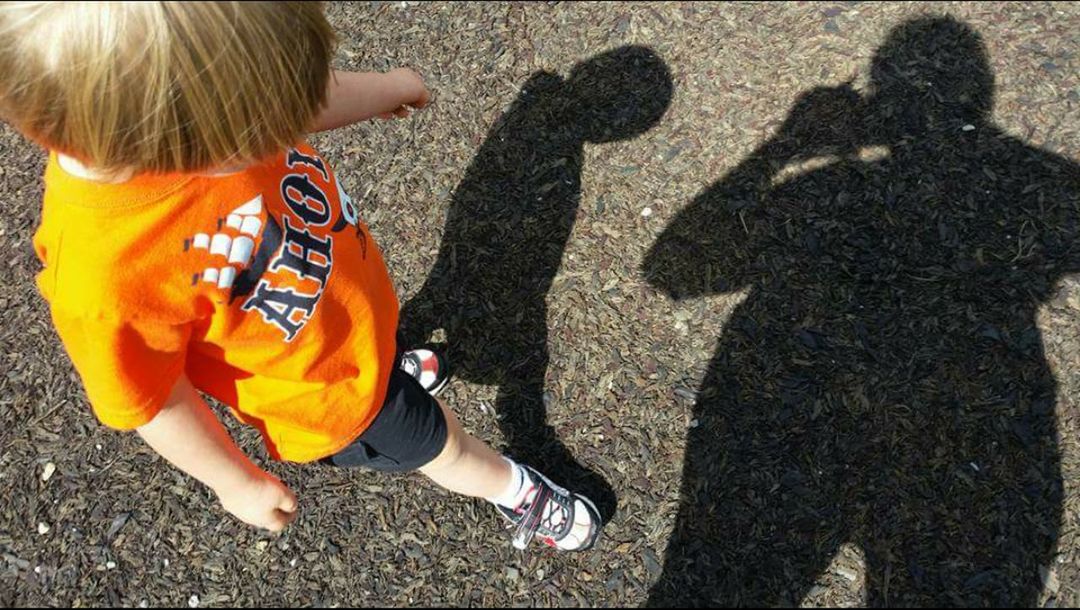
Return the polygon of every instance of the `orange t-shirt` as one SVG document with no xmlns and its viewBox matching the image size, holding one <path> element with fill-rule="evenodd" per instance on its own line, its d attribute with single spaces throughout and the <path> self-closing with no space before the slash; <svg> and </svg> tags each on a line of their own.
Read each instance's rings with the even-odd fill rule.
<svg viewBox="0 0 1080 610">
<path fill-rule="evenodd" d="M 62 170 L 53 154 L 46 171 L 42 220 L 33 242 L 44 267 L 37 284 L 50 306 L 55 327 L 82 379 L 96 416 L 107 426 L 129 430 L 152 420 L 183 372 L 195 386 L 230 406 L 241 420 L 258 428 L 274 458 L 302 462 L 323 458 L 347 446 L 370 424 L 382 405 L 395 356 L 398 303 L 381 254 L 328 165 L 306 144 L 237 173 L 221 175 L 141 175 L 123 184 L 104 184 L 80 179 Z"/>
</svg>

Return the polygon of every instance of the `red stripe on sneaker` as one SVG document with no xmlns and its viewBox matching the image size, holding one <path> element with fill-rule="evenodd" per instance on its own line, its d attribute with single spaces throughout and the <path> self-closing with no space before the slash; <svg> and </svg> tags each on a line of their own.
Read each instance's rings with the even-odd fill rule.
<svg viewBox="0 0 1080 610">
<path fill-rule="evenodd" d="M 437 358 L 433 357 L 423 361 L 422 366 L 423 370 L 437 375 L 438 369 L 438 363 Z"/>
</svg>

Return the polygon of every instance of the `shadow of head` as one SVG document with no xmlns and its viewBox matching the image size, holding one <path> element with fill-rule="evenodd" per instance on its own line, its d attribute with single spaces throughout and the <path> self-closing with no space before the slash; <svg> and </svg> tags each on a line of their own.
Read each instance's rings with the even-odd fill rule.
<svg viewBox="0 0 1080 610">
<path fill-rule="evenodd" d="M 672 98 L 674 86 L 670 72 L 662 59 L 650 49 L 642 46 L 625 46 L 597 55 L 575 66 L 564 83 L 563 100 L 566 105 L 566 118 L 571 128 L 585 142 L 602 143 L 630 139 L 644 133 L 657 123 L 666 111 Z"/>
<path fill-rule="evenodd" d="M 977 125 L 986 120 L 993 106 L 994 81 L 982 37 L 967 25 L 951 17 L 928 17 L 909 21 L 892 30 L 886 41 L 877 51 L 872 62 L 868 104 L 872 143 L 884 143 L 948 127 L 967 124 Z"/>
</svg>

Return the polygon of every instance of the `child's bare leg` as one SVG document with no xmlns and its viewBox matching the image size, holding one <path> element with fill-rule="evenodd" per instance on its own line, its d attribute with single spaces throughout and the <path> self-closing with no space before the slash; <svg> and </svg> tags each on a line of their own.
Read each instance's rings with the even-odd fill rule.
<svg viewBox="0 0 1080 610">
<path fill-rule="evenodd" d="M 377 454 L 382 447 L 402 459 L 391 459 L 395 467 L 423 463 L 418 470 L 439 485 L 453 492 L 486 500 L 494 504 L 503 516 L 516 526 L 514 541 L 515 547 L 524 548 L 534 537 L 561 550 L 583 550 L 591 547 L 597 538 L 602 524 L 599 514 L 590 499 L 559 487 L 531 467 L 513 462 L 465 432 L 453 412 L 433 396 L 445 385 L 448 378 L 444 359 L 435 351 L 423 348 L 406 352 L 401 358 L 400 368 L 392 374 L 389 404 L 392 410 L 383 412 L 360 440 L 367 436 L 372 446 L 361 444 L 360 458 L 368 457 L 371 449 Z M 434 460 L 429 456 L 439 442 Z M 412 379 L 402 384 L 402 375 Z M 409 452 L 409 445 L 416 445 L 417 449 Z"/>
<path fill-rule="evenodd" d="M 439 485 L 453 492 L 485 499 L 495 504 L 504 515 L 519 527 L 514 542 L 518 548 L 524 548 L 535 534 L 551 546 L 566 550 L 581 550 L 591 547 L 599 533 L 599 516 L 594 506 L 586 499 L 555 486 L 536 471 L 517 464 L 498 454 L 487 445 L 464 432 L 454 414 L 441 401 L 437 401 L 445 417 L 447 429 L 447 441 L 443 451 L 433 460 L 419 470 Z M 546 533 L 537 523 L 547 524 L 549 528 Z M 535 521 L 527 516 L 531 510 L 535 513 Z M 522 521 L 533 524 L 523 529 Z"/>
<path fill-rule="evenodd" d="M 495 498 L 502 494 L 512 482 L 513 474 L 511 464 L 486 444 L 465 433 L 453 412 L 440 400 L 438 402 L 445 416 L 447 427 L 447 442 L 442 452 L 431 462 L 420 468 L 420 472 L 429 477 L 434 482 L 450 491 L 469 496 L 483 498 Z"/>
</svg>

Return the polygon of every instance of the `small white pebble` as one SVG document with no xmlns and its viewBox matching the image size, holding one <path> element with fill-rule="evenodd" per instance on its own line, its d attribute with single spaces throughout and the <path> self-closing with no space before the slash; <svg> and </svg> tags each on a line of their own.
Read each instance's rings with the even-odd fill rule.
<svg viewBox="0 0 1080 610">
<path fill-rule="evenodd" d="M 55 472 L 56 468 L 55 464 L 51 462 L 45 464 L 41 477 L 42 482 L 48 482 Z"/>
<path fill-rule="evenodd" d="M 103 448 L 101 444 L 96 444 L 95 446 L 96 450 L 102 450 L 102 448 Z"/>
<path fill-rule="evenodd" d="M 191 608 L 198 608 L 200 601 L 198 595 L 191 595 L 188 601 L 188 606 Z"/>
<path fill-rule="evenodd" d="M 140 601 L 139 606 L 141 608 L 147 608 L 149 607 L 149 603 L 147 600 L 144 600 Z"/>
<path fill-rule="evenodd" d="M 858 573 L 848 568 L 840 566 L 836 569 L 836 573 L 849 581 L 854 582 L 858 579 Z"/>
<path fill-rule="evenodd" d="M 974 125 L 970 124 L 966 124 L 962 127 L 962 131 L 967 132 L 968 132 L 972 131 L 976 129 Z"/>
<path fill-rule="evenodd" d="M 977 472 L 980 472 L 980 468 L 979 467 L 976 463 L 972 462 L 968 465 L 972 466 L 970 467 Z"/>
<path fill-rule="evenodd" d="M 112 570 L 116 568 L 117 564 L 116 563 L 112 561 L 108 561 L 105 565 L 108 570 Z"/>
<path fill-rule="evenodd" d="M 169 567 L 170 563 L 169 559 L 164 559 L 163 562 L 164 567 Z"/>
<path fill-rule="evenodd" d="M 290 560 L 289 565 L 292 567 L 296 567 L 298 561 L 296 558 L 292 558 L 294 559 Z"/>
<path fill-rule="evenodd" d="M 648 217 L 652 215 L 653 211 L 650 207 L 645 207 L 641 212 L 641 216 L 644 217 Z"/>
<path fill-rule="evenodd" d="M 41 574 L 42 571 L 41 566 L 36 566 L 34 569 L 34 573 L 37 574 Z"/>
<path fill-rule="evenodd" d="M 700 424 L 699 420 L 695 418 L 690 421 L 689 426 L 691 428 L 697 428 Z"/>
<path fill-rule="evenodd" d="M 267 548 L 269 543 L 265 540 L 262 540 L 257 542 L 256 547 L 259 551 L 265 551 Z"/>
<path fill-rule="evenodd" d="M 37 527 L 37 530 L 40 535 L 44 535 L 48 533 L 51 528 L 48 524 L 40 521 Z"/>
</svg>

